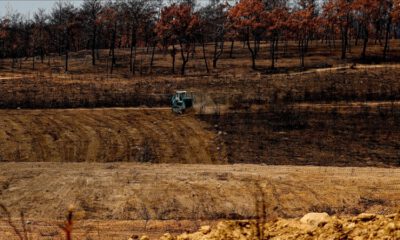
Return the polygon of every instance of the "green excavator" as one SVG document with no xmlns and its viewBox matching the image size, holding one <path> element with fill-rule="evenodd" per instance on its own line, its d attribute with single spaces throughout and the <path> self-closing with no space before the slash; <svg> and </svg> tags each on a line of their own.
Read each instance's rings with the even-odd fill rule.
<svg viewBox="0 0 400 240">
<path fill-rule="evenodd" d="M 178 114 L 182 114 L 189 109 L 193 108 L 194 102 L 194 98 L 193 93 L 189 93 L 186 91 L 176 91 L 176 93 L 172 96 L 171 101 L 172 107 L 172 111 Z"/>
</svg>

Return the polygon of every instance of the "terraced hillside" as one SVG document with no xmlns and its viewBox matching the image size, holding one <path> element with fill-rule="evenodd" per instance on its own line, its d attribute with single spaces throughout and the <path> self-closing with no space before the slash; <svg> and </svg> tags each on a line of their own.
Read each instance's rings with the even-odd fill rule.
<svg viewBox="0 0 400 240">
<path fill-rule="evenodd" d="M 183 116 L 177 116 L 171 113 L 170 109 L 104 109 L 90 110 L 76 109 L 74 110 L 6 110 L 0 111 L 0 162 L 121 162 L 184 163 L 225 163 L 224 147 L 220 145 L 217 135 L 204 129 L 205 124 L 189 115 Z"/>
</svg>

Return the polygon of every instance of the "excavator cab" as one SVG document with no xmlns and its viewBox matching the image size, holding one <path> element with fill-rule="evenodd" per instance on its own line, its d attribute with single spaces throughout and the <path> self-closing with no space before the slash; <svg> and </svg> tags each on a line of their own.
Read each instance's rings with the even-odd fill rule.
<svg viewBox="0 0 400 240">
<path fill-rule="evenodd" d="M 189 109 L 193 107 L 194 99 L 193 94 L 190 94 L 186 91 L 176 91 L 176 93 L 172 96 L 171 100 L 172 106 L 172 111 L 176 113 L 180 114 L 184 113 L 187 109 Z"/>
</svg>

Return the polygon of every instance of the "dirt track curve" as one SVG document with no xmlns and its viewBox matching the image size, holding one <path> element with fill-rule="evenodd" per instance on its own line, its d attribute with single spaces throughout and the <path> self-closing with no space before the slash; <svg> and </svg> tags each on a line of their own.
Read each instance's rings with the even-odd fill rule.
<svg viewBox="0 0 400 240">
<path fill-rule="evenodd" d="M 225 163 L 224 147 L 218 144 L 217 136 L 209 131 L 205 130 L 205 124 L 188 115 L 180 116 L 175 115 L 168 109 L 105 109 L 85 110 L 81 109 L 67 110 L 0 110 L 0 162 L 121 162 L 186 163 Z"/>
</svg>

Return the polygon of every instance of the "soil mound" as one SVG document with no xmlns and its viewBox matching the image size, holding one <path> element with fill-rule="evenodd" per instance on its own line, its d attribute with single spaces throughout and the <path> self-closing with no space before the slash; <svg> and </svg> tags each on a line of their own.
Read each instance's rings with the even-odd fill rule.
<svg viewBox="0 0 400 240">
<path fill-rule="evenodd" d="M 303 221 L 300 219 L 281 219 L 263 224 L 257 221 L 227 221 L 221 222 L 213 228 L 206 226 L 201 227 L 198 232 L 189 234 L 185 233 L 176 237 L 166 234 L 159 239 L 164 240 L 212 240 L 231 239 L 246 240 L 269 239 L 365 239 L 400 239 L 400 214 L 384 215 L 379 215 L 363 213 L 355 217 L 343 217 L 329 216 L 325 213 L 310 213 L 303 216 Z M 311 221 L 304 221 L 305 218 L 309 220 L 315 218 Z M 319 221 L 322 216 L 324 221 Z M 314 223 L 319 222 L 319 224 Z"/>
</svg>

